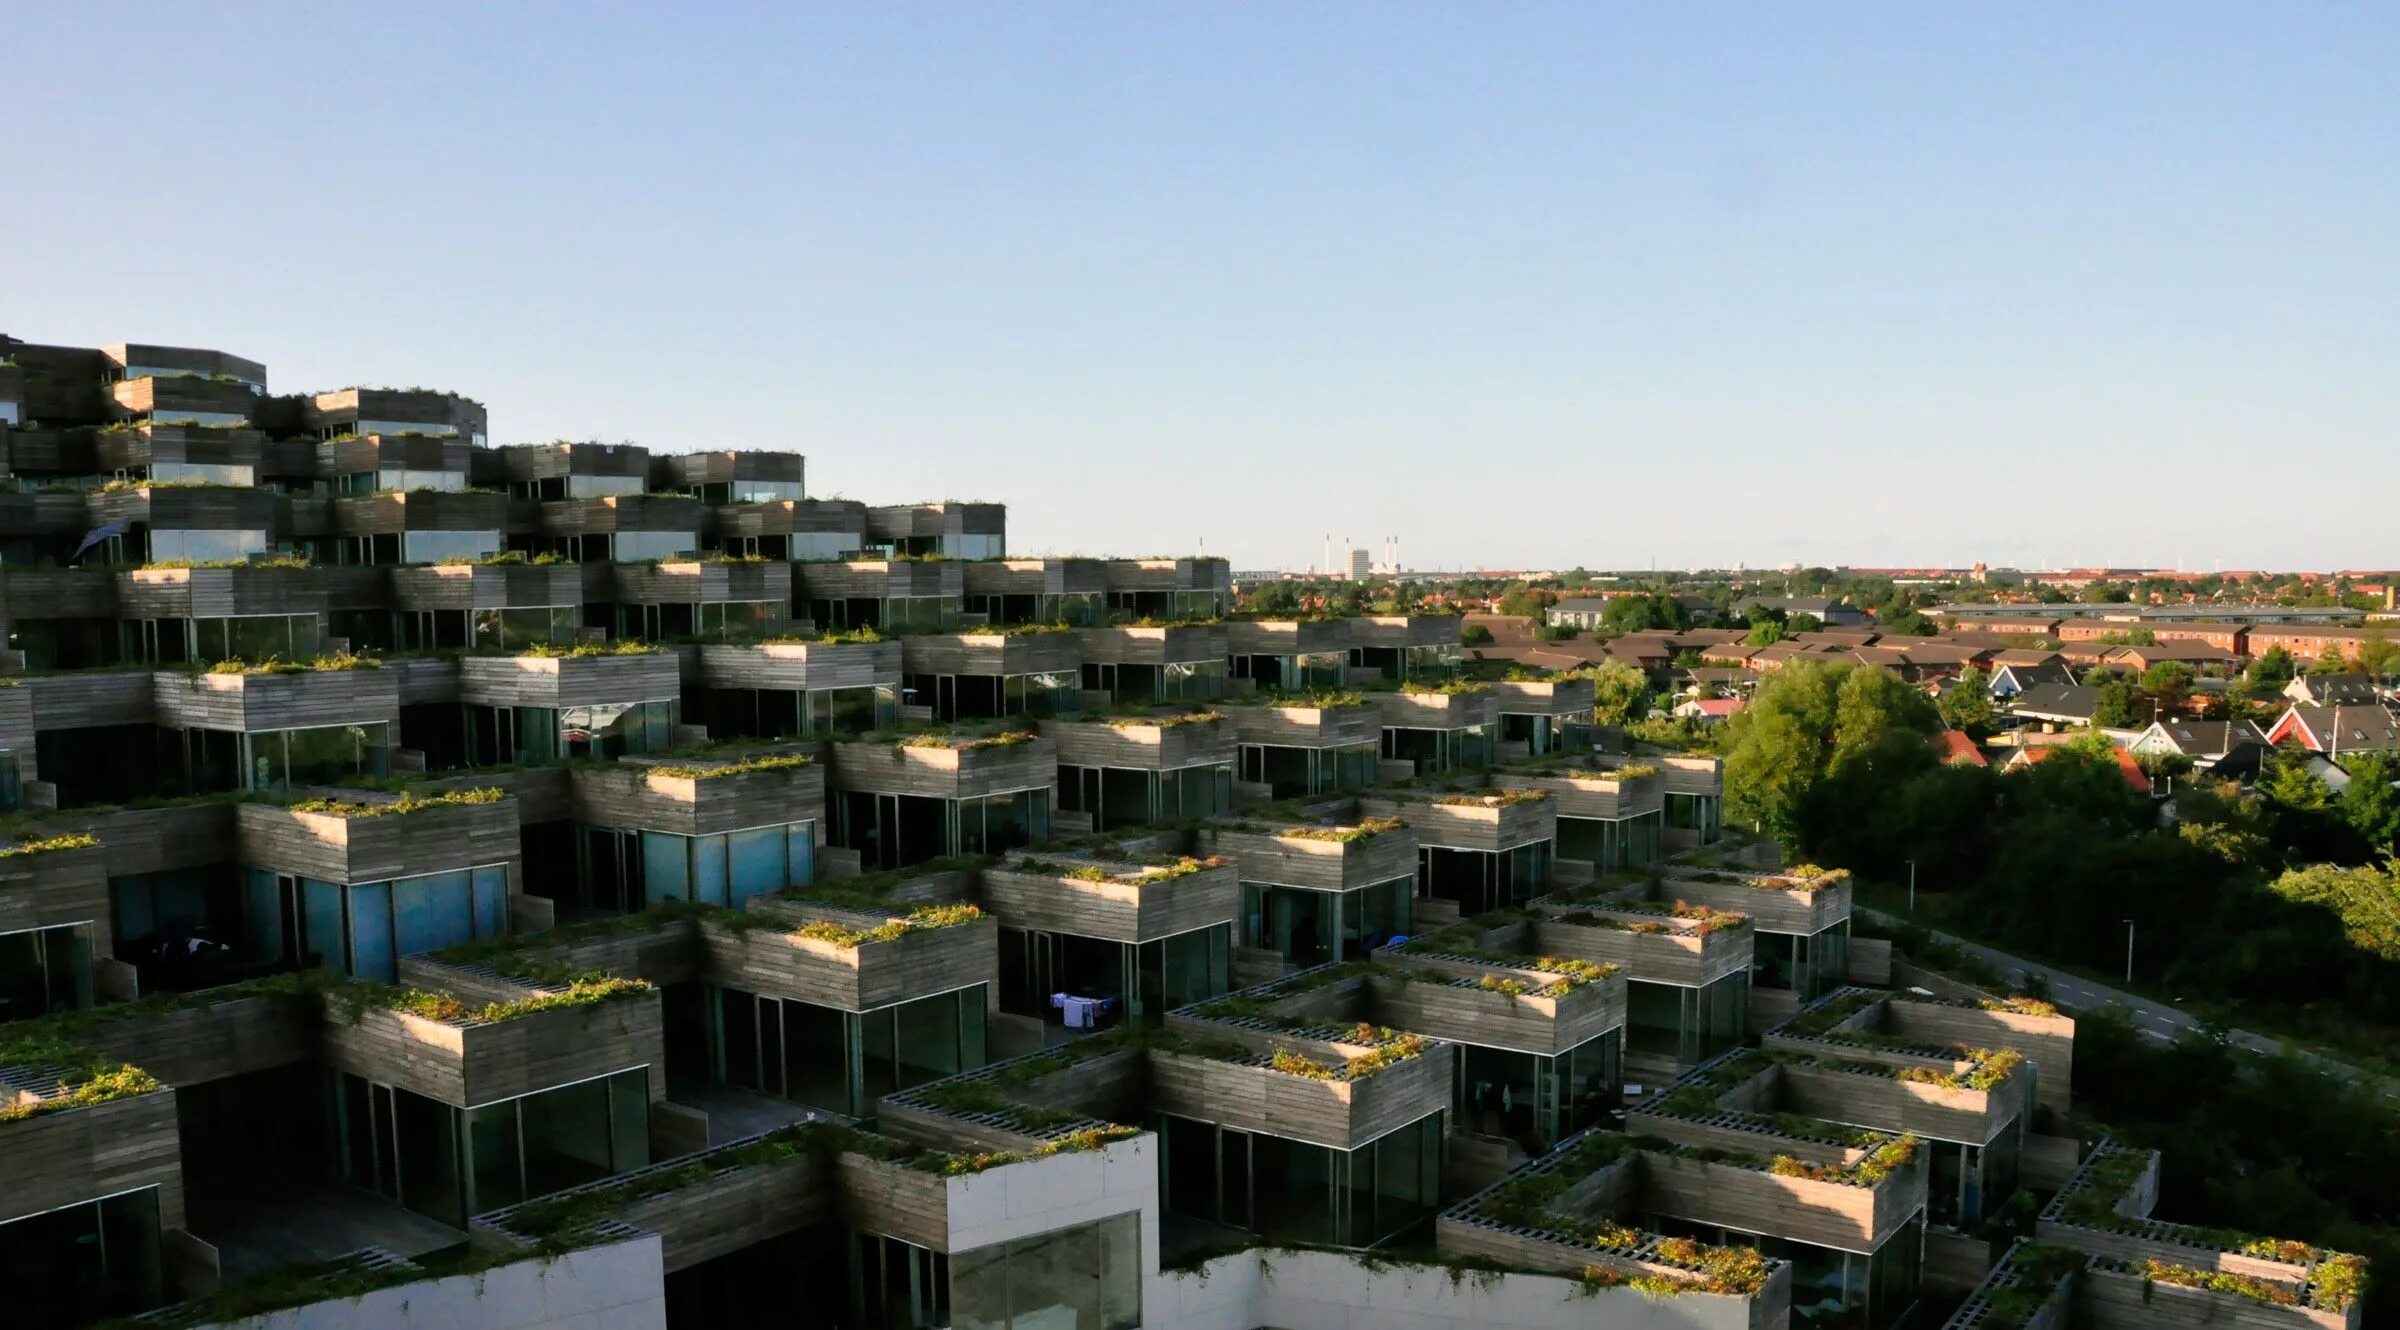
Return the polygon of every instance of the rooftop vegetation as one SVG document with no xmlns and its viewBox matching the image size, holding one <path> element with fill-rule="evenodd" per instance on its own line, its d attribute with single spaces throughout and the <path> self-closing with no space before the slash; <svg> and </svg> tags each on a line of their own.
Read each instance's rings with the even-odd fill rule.
<svg viewBox="0 0 2400 1330">
<path fill-rule="evenodd" d="M 438 808 L 498 803 L 507 796 L 499 788 L 481 788 L 445 791 L 427 795 L 405 792 L 390 802 L 354 802 L 331 798 L 315 798 L 287 805 L 294 812 L 333 815 L 355 820 L 383 817 L 403 817 Z"/>
<path fill-rule="evenodd" d="M 320 655 L 306 661 L 286 660 L 279 656 L 271 656 L 261 661 L 250 661 L 238 658 L 219 661 L 209 666 L 206 673 L 213 675 L 276 675 L 309 672 L 337 672 L 380 668 L 382 662 L 374 657 L 344 652 Z"/>
<path fill-rule="evenodd" d="M 567 646 L 538 641 L 509 654 L 535 658 L 587 658 L 607 656 L 644 656 L 658 654 L 660 648 L 637 639 L 618 639 L 606 643 L 579 642 Z"/>
<path fill-rule="evenodd" d="M 38 1098 L 0 1102 L 0 1125 L 51 1113 L 81 1109 L 162 1089 L 160 1081 L 137 1067 L 60 1038 L 44 1029 L 12 1036 L 0 1035 L 0 1068 L 37 1069 L 58 1080 L 57 1092 Z"/>
<path fill-rule="evenodd" d="M 762 754 L 707 766 L 663 765 L 648 768 L 649 774 L 663 777 L 701 781 L 761 773 L 791 771 L 815 765 L 815 759 L 807 754 Z"/>
<path fill-rule="evenodd" d="M 919 907 L 905 916 L 874 927 L 858 929 L 823 920 L 810 922 L 793 931 L 800 936 L 822 941 L 844 949 L 854 949 L 864 943 L 894 941 L 915 933 L 969 924 L 985 917 L 981 908 L 969 902 Z"/>
</svg>

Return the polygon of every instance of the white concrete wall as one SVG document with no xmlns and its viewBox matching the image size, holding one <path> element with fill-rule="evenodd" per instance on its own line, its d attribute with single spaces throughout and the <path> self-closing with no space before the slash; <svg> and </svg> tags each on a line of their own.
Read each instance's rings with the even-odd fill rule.
<svg viewBox="0 0 2400 1330">
<path fill-rule="evenodd" d="M 1626 1288 L 1588 1290 L 1571 1278 L 1535 1275 L 1454 1274 L 1441 1267 L 1385 1265 L 1372 1269 L 1358 1259 L 1335 1253 L 1268 1250 L 1222 1257 L 1195 1271 L 1154 1275 L 1144 1298 L 1146 1330 L 1364 1330 L 1748 1330 L 1748 1305 L 1743 1299 L 1701 1295 L 1659 1297 Z"/>
<path fill-rule="evenodd" d="M 245 1330 L 666 1330 L 661 1243 L 654 1235 L 574 1252 L 548 1261 L 532 1258 L 474 1275 L 451 1276 L 384 1289 L 359 1298 L 336 1300 L 215 1324 Z"/>
<path fill-rule="evenodd" d="M 1154 1269 L 1158 1258 L 1158 1137 L 1145 1133 L 1095 1150 L 1055 1155 L 994 1168 L 979 1174 L 949 1179 L 950 1252 L 958 1253 L 1139 1210 L 1145 1269 Z"/>
</svg>

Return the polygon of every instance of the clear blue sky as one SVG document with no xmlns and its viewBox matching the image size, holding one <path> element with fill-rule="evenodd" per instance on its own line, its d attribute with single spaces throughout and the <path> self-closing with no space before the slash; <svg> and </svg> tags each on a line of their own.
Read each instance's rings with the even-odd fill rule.
<svg viewBox="0 0 2400 1330">
<path fill-rule="evenodd" d="M 489 403 L 496 441 L 628 438 L 662 451 L 775 446 L 809 453 L 812 491 L 878 501 L 971 496 L 1008 502 L 1022 552 L 1224 552 L 1240 566 L 1307 564 L 1323 538 L 1400 536 L 1410 564 L 1509 566 L 1970 561 L 2312 567 L 2400 564 L 2391 493 L 2400 444 L 2400 5 L 1272 5 L 447 6 L 326 4 L 15 6 L 0 81 L 0 329 L 35 341 L 208 344 L 266 361 L 280 391 L 367 382 L 453 386 Z"/>
</svg>

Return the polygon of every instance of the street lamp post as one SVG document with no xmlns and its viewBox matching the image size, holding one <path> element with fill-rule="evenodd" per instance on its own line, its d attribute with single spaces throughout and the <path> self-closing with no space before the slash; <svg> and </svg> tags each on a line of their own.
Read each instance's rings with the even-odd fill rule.
<svg viewBox="0 0 2400 1330">
<path fill-rule="evenodd" d="M 1907 861 L 1909 872 L 1909 912 L 1913 915 L 1916 902 L 1916 862 L 1912 859 Z"/>
<path fill-rule="evenodd" d="M 2129 918 L 2122 920 L 2127 929 L 2127 955 L 2125 979 L 2129 986 L 2133 978 L 2133 962 L 2135 927 L 2135 921 Z"/>
</svg>

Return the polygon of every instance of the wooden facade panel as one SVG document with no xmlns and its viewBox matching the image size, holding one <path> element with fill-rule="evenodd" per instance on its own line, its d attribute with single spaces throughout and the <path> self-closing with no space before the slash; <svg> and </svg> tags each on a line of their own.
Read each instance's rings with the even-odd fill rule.
<svg viewBox="0 0 2400 1330">
<path fill-rule="evenodd" d="M 119 616 L 117 583 L 123 575 L 98 569 L 66 568 L 0 568 L 0 612 L 11 621 L 65 618 L 113 618 Z M 10 515 L 0 506 L 0 520 L 10 532 L 30 532 L 27 526 L 7 520 Z M 0 498 L 77 498 L 76 520 L 81 521 L 79 496 L 52 495 L 0 496 Z"/>
<path fill-rule="evenodd" d="M 1392 799 L 1369 795 L 1360 798 L 1361 815 L 1372 817 L 1396 817 L 1408 822 L 1419 844 L 1455 849 L 1494 852 L 1556 838 L 1556 812 L 1548 798 L 1498 804 L 1446 804 L 1435 798 Z"/>
<path fill-rule="evenodd" d="M 281 995 L 248 996 L 207 1003 L 197 994 L 173 1010 L 157 1016 L 101 1022 L 91 1027 L 86 1044 L 138 1067 L 170 1086 L 196 1085 L 317 1059 L 323 1012 L 305 1000 Z"/>
<path fill-rule="evenodd" d="M 158 723 L 171 727 L 252 732 L 378 723 L 398 723 L 398 678 L 374 667 L 343 670 L 306 670 L 288 673 L 220 674 L 155 671 L 152 676 Z"/>
<path fill-rule="evenodd" d="M 0 1222 L 150 1186 L 159 1187 L 160 1227 L 181 1229 L 185 1220 L 174 1091 L 164 1090 L 0 1124 L 0 1198 Z"/>
<path fill-rule="evenodd" d="M 332 882 L 364 883 L 501 863 L 511 866 L 512 881 L 521 852 L 516 804 L 505 798 L 497 802 L 434 807 L 403 815 L 360 817 L 302 811 L 273 804 L 235 805 L 237 855 L 243 865 Z"/>
<path fill-rule="evenodd" d="M 901 639 L 905 672 L 913 674 L 989 676 L 1036 673 L 1079 673 L 1082 656 L 1077 635 L 1071 632 L 991 633 L 970 631 L 944 634 L 913 634 Z"/>
<path fill-rule="evenodd" d="M 1416 876 L 1419 846 L 1412 828 L 1402 827 L 1346 842 L 1219 828 L 1204 828 L 1200 838 L 1210 852 L 1234 859 L 1240 881 L 1276 884 L 1331 891 L 1353 890 L 1403 877 Z"/>
<path fill-rule="evenodd" d="M 1225 706 L 1224 712 L 1240 743 L 1295 747 L 1320 748 L 1381 742 L 1381 728 L 1376 711 L 1366 706 L 1320 707 L 1243 704 Z"/>
<path fill-rule="evenodd" d="M 1048 739 L 1037 737 L 1027 742 L 978 748 L 914 746 L 899 744 L 850 742 L 834 744 L 834 784 L 841 790 L 948 799 L 970 798 L 1056 784 L 1056 749 Z"/>
<path fill-rule="evenodd" d="M 1218 624 L 1155 627 L 1119 626 L 1085 628 L 1079 631 L 1083 659 L 1091 662 L 1150 665 L 1221 661 L 1228 656 L 1226 628 Z"/>
<path fill-rule="evenodd" d="M 654 764 L 624 762 L 600 767 L 572 771 L 575 820 L 598 826 L 658 831 L 690 836 L 807 821 L 822 823 L 825 813 L 825 776 L 822 764 L 749 772 L 699 779 L 661 774 Z"/>
<path fill-rule="evenodd" d="M 712 688 L 800 691 L 899 685 L 903 670 L 902 643 L 895 641 L 868 643 L 767 643 L 751 645 L 703 644 L 697 648 L 698 682 Z"/>
<path fill-rule="evenodd" d="M 674 653 L 658 652 L 588 656 L 470 656 L 459 659 L 459 699 L 469 704 L 516 707 L 565 708 L 679 699 L 681 691 L 680 665 Z"/>
<path fill-rule="evenodd" d="M 1042 720 L 1041 732 L 1056 745 L 1058 764 L 1151 771 L 1170 770 L 1199 765 L 1230 765 L 1236 758 L 1236 745 L 1231 728 L 1221 718 L 1164 726 L 1121 719 L 1067 717 Z"/>
<path fill-rule="evenodd" d="M 581 568 L 573 564 L 523 565 L 443 565 L 396 567 L 389 570 L 390 595 L 394 608 L 405 610 L 458 610 L 578 606 L 584 602 Z"/>
<path fill-rule="evenodd" d="M 103 848 L 93 846 L 0 857 L 0 933 L 67 924 L 88 924 L 94 956 L 113 955 L 109 885 Z"/>
<path fill-rule="evenodd" d="M 156 717 L 154 673 L 147 669 L 123 671 L 81 671 L 65 674 L 28 676 L 20 685 L 29 694 L 36 730 L 45 732 L 118 725 L 151 723 Z"/>
<path fill-rule="evenodd" d="M 2019 1052 L 2038 1069 L 2036 1098 L 2041 1105 L 2063 1112 L 2071 1107 L 2075 1023 L 2071 1017 L 1982 1010 L 1930 1003 L 1895 1000 L 1887 1005 L 1888 1032 L 1939 1047 L 2006 1048 Z"/>
<path fill-rule="evenodd" d="M 908 1165 L 845 1152 L 836 1157 L 834 1172 L 838 1213 L 845 1225 L 863 1232 L 887 1236 L 934 1251 L 949 1251 L 949 1182 L 944 1176 L 912 1168 Z"/>
</svg>

